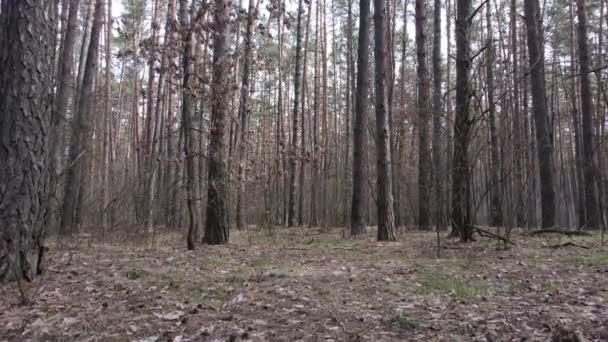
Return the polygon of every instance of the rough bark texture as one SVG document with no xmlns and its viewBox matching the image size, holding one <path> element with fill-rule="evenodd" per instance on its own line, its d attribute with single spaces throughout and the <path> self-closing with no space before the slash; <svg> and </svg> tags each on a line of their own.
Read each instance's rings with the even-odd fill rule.
<svg viewBox="0 0 608 342">
<path fill-rule="evenodd" d="M 386 20 L 385 0 L 374 0 L 374 6 L 375 10 L 374 17 L 374 35 L 375 45 L 374 49 L 375 65 L 375 104 L 377 144 L 377 204 L 378 226 L 377 237 L 379 241 L 392 241 L 396 240 L 393 207 L 392 184 L 390 142 L 390 127 L 388 118 L 386 93 L 387 63 L 387 57 Z"/>
<path fill-rule="evenodd" d="M 427 60 L 427 43 L 426 30 L 427 26 L 426 11 L 426 0 L 416 0 L 415 5 L 416 35 L 416 44 L 418 84 L 418 97 L 417 101 L 418 123 L 419 162 L 418 167 L 418 227 L 421 229 L 429 229 L 430 201 L 430 186 L 431 158 L 428 137 L 429 116 L 431 108 L 430 99 L 430 81 Z"/>
<path fill-rule="evenodd" d="M 210 244 L 223 244 L 229 241 L 229 176 L 227 158 L 228 147 L 227 143 L 229 124 L 229 104 L 227 100 L 230 96 L 229 79 L 230 57 L 228 53 L 229 43 L 229 3 L 224 0 L 215 1 L 214 18 L 213 61 L 212 96 L 208 166 L 208 186 L 207 219 L 205 229 L 204 242 Z"/>
<path fill-rule="evenodd" d="M 296 179 L 296 170 L 298 143 L 298 114 L 299 108 L 301 81 L 300 83 L 301 75 L 302 47 L 302 16 L 304 11 L 303 6 L 304 0 L 299 0 L 297 21 L 296 42 L 295 70 L 294 81 L 293 119 L 292 132 L 292 136 L 290 156 L 289 191 L 288 214 L 288 226 L 291 227 L 295 225 L 296 221 L 295 213 Z"/>
<path fill-rule="evenodd" d="M 0 11 L 0 45 L 6 48 L 0 49 L 0 280 L 19 279 L 31 280 L 43 270 L 44 240 L 48 202 L 49 151 L 50 127 L 52 111 L 53 22 L 49 15 L 52 3 L 44 0 L 3 2 Z"/>
<path fill-rule="evenodd" d="M 357 84 L 354 115 L 353 169 L 353 184 L 351 218 L 351 235 L 357 235 L 365 232 L 365 208 L 367 201 L 367 191 L 366 187 L 367 177 L 366 171 L 367 157 L 367 118 L 369 83 L 369 51 L 370 39 L 369 35 L 370 21 L 370 0 L 360 0 L 360 9 L 357 59 Z"/>
<path fill-rule="evenodd" d="M 90 142 L 93 129 L 91 115 L 95 101 L 94 90 L 97 71 L 99 51 L 99 43 L 104 15 L 104 0 L 97 0 L 95 4 L 95 10 L 86 61 L 76 114 L 73 122 L 67 173 L 65 184 L 64 202 L 62 208 L 60 234 L 67 235 L 74 233 L 80 222 L 80 214 L 84 196 L 83 191 L 86 187 L 86 159 L 90 158 Z"/>
<path fill-rule="evenodd" d="M 539 164 L 539 171 L 541 198 L 541 224 L 542 228 L 549 228 L 555 226 L 555 202 L 553 156 L 553 144 L 551 134 L 551 129 L 547 111 L 544 72 L 544 51 L 541 26 L 541 13 L 538 0 L 524 0 L 528 44 L 532 101 L 533 107 L 537 148 Z"/>
<path fill-rule="evenodd" d="M 600 220 L 599 216 L 600 212 L 598 206 L 596 190 L 596 186 L 597 178 L 594 159 L 595 149 L 593 142 L 594 142 L 592 93 L 590 85 L 589 72 L 590 74 L 590 59 L 588 46 L 586 8 L 586 0 L 576 0 L 578 23 L 577 27 L 578 37 L 578 47 L 581 77 L 580 82 L 581 106 L 582 118 L 583 166 L 584 182 L 585 204 L 586 213 L 584 226 L 585 228 L 594 229 L 599 227 Z"/>
<path fill-rule="evenodd" d="M 456 39 L 456 105 L 454 129 L 453 183 L 452 210 L 452 226 L 455 232 L 460 235 L 461 241 L 468 242 L 472 239 L 471 214 L 470 173 L 468 155 L 468 148 L 472 123 L 469 112 L 470 102 L 469 76 L 471 67 L 469 38 L 470 34 L 470 28 L 471 0 L 457 0 Z"/>
</svg>

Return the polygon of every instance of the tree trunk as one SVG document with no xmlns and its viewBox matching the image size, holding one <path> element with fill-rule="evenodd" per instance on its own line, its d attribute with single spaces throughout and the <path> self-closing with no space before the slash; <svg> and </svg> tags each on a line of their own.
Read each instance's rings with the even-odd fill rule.
<svg viewBox="0 0 608 342">
<path fill-rule="evenodd" d="M 443 114 L 442 93 L 442 75 L 441 34 L 441 0 L 434 0 L 433 21 L 433 50 L 432 55 L 433 89 L 432 97 L 433 127 L 433 140 L 432 144 L 433 154 L 433 166 L 432 175 L 433 173 L 435 212 L 435 223 L 437 227 L 445 227 L 444 208 L 445 192 L 444 185 L 445 170 L 444 165 L 444 149 L 441 119 Z"/>
<path fill-rule="evenodd" d="M 229 124 L 230 115 L 228 111 L 229 107 L 228 99 L 230 95 L 229 83 L 230 59 L 228 53 L 228 44 L 230 37 L 229 24 L 229 7 L 226 0 L 219 0 L 215 2 L 214 19 L 213 60 L 212 91 L 212 102 L 209 140 L 207 213 L 205 229 L 204 242 L 210 244 L 226 244 L 229 240 L 229 173 L 227 160 Z"/>
<path fill-rule="evenodd" d="M 354 115 L 353 169 L 353 184 L 351 218 L 351 235 L 358 235 L 365 232 L 365 210 L 367 202 L 367 174 L 366 170 L 367 160 L 367 119 L 369 84 L 369 51 L 370 39 L 369 35 L 370 25 L 370 0 L 360 0 L 360 17 L 357 54 L 357 84 Z"/>
<path fill-rule="evenodd" d="M 584 185 L 586 215 L 585 220 L 584 227 L 590 229 L 595 229 L 599 227 L 600 219 L 599 217 L 600 213 L 598 206 L 596 190 L 596 183 L 598 179 L 596 173 L 594 156 L 595 150 L 593 133 L 593 116 L 592 93 L 589 76 L 590 70 L 590 59 L 588 46 L 586 8 L 585 0 L 576 0 L 578 23 L 577 29 L 578 35 L 578 45 L 581 76 L 580 86 L 582 121 L 583 163 Z"/>
<path fill-rule="evenodd" d="M 526 18 L 531 84 L 532 102 L 533 106 L 537 148 L 539 163 L 539 173 L 541 193 L 541 224 L 542 228 L 550 228 L 555 226 L 555 202 L 553 156 L 553 144 L 551 134 L 551 128 L 547 111 L 544 72 L 544 53 L 543 38 L 541 20 L 541 13 L 538 0 L 525 0 L 525 20 Z"/>
<path fill-rule="evenodd" d="M 494 96 L 494 77 L 495 55 L 493 31 L 492 26 L 491 3 L 487 3 L 486 13 L 487 35 L 486 74 L 488 101 L 488 115 L 490 134 L 490 184 L 491 188 L 490 211 L 490 222 L 492 226 L 498 227 L 502 226 L 502 206 L 501 201 L 502 195 L 501 191 L 502 187 L 499 177 L 500 171 L 499 159 L 498 134 L 496 124 L 496 108 Z"/>
<path fill-rule="evenodd" d="M 60 201 L 57 195 L 56 190 L 61 172 L 61 159 L 64 138 L 63 137 L 70 92 L 72 88 L 72 71 L 74 62 L 73 53 L 78 22 L 78 11 L 80 0 L 71 0 L 69 3 L 69 8 L 64 38 L 60 51 L 60 63 L 58 72 L 59 76 L 57 92 L 55 96 L 55 109 L 51 121 L 50 156 L 50 188 L 49 192 L 52 203 L 49 223 L 53 231 L 57 222 L 59 214 L 54 211 L 60 209 Z"/>
<path fill-rule="evenodd" d="M 193 86 L 194 82 L 195 72 L 194 46 L 195 40 L 190 21 L 189 12 L 188 0 L 180 0 L 180 23 L 183 36 L 184 51 L 182 60 L 183 76 L 182 125 L 182 130 L 184 139 L 183 144 L 185 156 L 186 190 L 186 202 L 188 210 L 189 223 L 187 237 L 187 248 L 192 251 L 195 247 L 196 236 L 200 228 L 199 225 L 201 219 L 199 202 L 198 183 L 196 177 L 194 156 L 193 119 L 195 112 L 195 98 Z"/>
<path fill-rule="evenodd" d="M 48 14 L 51 10 L 52 2 L 41 0 L 34 1 L 16 1 L 2 2 L 0 12 L 0 46 L 6 47 L 0 50 L 0 122 L 0 190 L 2 197 L 0 205 L 0 281 L 25 279 L 31 281 L 35 276 L 43 271 L 44 241 L 47 213 L 49 206 L 48 196 L 49 156 L 49 133 L 52 113 L 53 65 L 53 44 L 54 24 Z"/>
<path fill-rule="evenodd" d="M 459 234 L 462 242 L 470 242 L 472 238 L 471 215 L 471 208 L 470 169 L 468 157 L 468 151 L 472 122 L 469 111 L 470 103 L 470 89 L 469 78 L 471 66 L 470 53 L 470 30 L 471 0 L 457 0 L 456 39 L 456 112 L 454 128 L 453 186 L 452 209 L 452 223 L 454 231 Z"/>
<path fill-rule="evenodd" d="M 293 227 L 296 222 L 295 212 L 296 180 L 296 171 L 298 144 L 298 116 L 300 96 L 300 87 L 302 52 L 302 15 L 304 11 L 303 4 L 303 0 L 299 0 L 297 21 L 296 42 L 295 70 L 294 79 L 294 94 L 292 137 L 290 155 L 289 191 L 288 214 L 288 226 Z"/>
<path fill-rule="evenodd" d="M 386 22 L 385 17 L 386 13 L 385 4 L 386 0 L 374 0 L 374 34 L 375 46 L 374 50 L 375 62 L 375 104 L 377 144 L 377 203 L 378 225 L 377 239 L 380 241 L 392 241 L 396 240 L 395 234 L 394 211 L 392 189 L 391 159 L 390 148 L 390 126 L 388 121 L 386 91 L 387 65 L 387 55 Z"/>
<path fill-rule="evenodd" d="M 243 77 L 242 79 L 239 109 L 240 127 L 238 148 L 239 148 L 238 155 L 239 160 L 238 167 L 236 217 L 236 225 L 238 230 L 246 228 L 246 220 L 244 207 L 245 197 L 244 197 L 246 173 L 246 148 L 248 141 L 247 135 L 248 133 L 248 123 L 250 111 L 250 94 L 251 72 L 253 61 L 253 33 L 255 28 L 254 24 L 257 16 L 257 8 L 259 1 L 249 0 L 249 4 L 245 39 L 244 43 L 243 70 Z"/>
<path fill-rule="evenodd" d="M 419 158 L 418 171 L 418 227 L 425 230 L 429 228 L 430 183 L 431 161 L 428 141 L 430 102 L 430 88 L 429 73 L 427 63 L 427 43 L 426 30 L 427 26 L 426 11 L 426 0 L 416 0 L 415 5 L 416 35 L 417 70 L 418 78 L 418 99 L 417 97 Z"/>
<path fill-rule="evenodd" d="M 85 159 L 91 158 L 89 148 L 92 133 L 91 118 L 95 97 L 94 93 L 95 81 L 97 71 L 99 50 L 99 42 L 104 16 L 104 0 L 96 0 L 94 16 L 88 52 L 83 77 L 77 112 L 73 123 L 68 163 L 69 167 L 67 171 L 64 200 L 62 211 L 60 233 L 64 235 L 73 234 L 80 223 L 80 213 L 84 196 L 79 189 L 84 189 L 83 182 L 87 170 Z"/>
</svg>

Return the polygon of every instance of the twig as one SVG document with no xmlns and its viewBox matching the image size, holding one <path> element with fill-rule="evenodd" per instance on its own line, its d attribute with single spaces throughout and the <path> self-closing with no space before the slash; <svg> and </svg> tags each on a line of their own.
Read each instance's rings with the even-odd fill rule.
<svg viewBox="0 0 608 342">
<path fill-rule="evenodd" d="M 543 248 L 558 249 L 564 247 L 572 246 L 573 247 L 577 247 L 585 249 L 591 249 L 591 247 L 583 245 L 580 245 L 569 241 L 562 244 L 559 244 L 547 246 L 543 246 Z"/>
<path fill-rule="evenodd" d="M 472 228 L 476 231 L 482 236 L 494 238 L 502 241 L 506 243 L 513 244 L 511 245 L 517 246 L 517 244 L 511 240 L 505 237 L 500 236 L 489 231 L 476 226 L 472 226 Z"/>
<path fill-rule="evenodd" d="M 535 236 L 533 235 L 552 234 L 559 234 L 569 236 L 593 236 L 590 233 L 581 231 L 572 231 L 556 229 L 540 229 L 542 230 L 538 230 L 530 232 L 529 235 Z"/>
</svg>

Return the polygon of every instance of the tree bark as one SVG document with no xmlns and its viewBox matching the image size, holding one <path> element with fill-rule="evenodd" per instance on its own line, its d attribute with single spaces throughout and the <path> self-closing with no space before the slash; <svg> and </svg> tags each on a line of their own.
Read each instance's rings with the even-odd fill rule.
<svg viewBox="0 0 608 342">
<path fill-rule="evenodd" d="M 592 93 L 589 76 L 590 72 L 590 59 L 588 45 L 586 5 L 586 0 L 576 0 L 578 23 L 577 28 L 579 57 L 581 76 L 580 84 L 581 104 L 582 120 L 583 164 L 585 205 L 586 211 L 584 227 L 590 229 L 595 229 L 599 227 L 600 219 L 600 211 L 598 207 L 596 188 L 598 178 L 596 174 L 594 155 L 595 154 L 593 122 L 593 114 Z"/>
<path fill-rule="evenodd" d="M 67 171 L 64 200 L 61 219 L 60 234 L 67 235 L 74 233 L 80 222 L 80 215 L 84 195 L 81 190 L 85 188 L 83 182 L 87 170 L 85 159 L 90 158 L 90 147 L 92 131 L 91 122 L 91 114 L 95 100 L 94 91 L 97 71 L 99 50 L 99 40 L 102 28 L 104 13 L 104 0 L 96 0 L 95 9 L 88 51 L 84 71 L 77 112 L 73 123 L 68 162 L 69 167 Z"/>
<path fill-rule="evenodd" d="M 357 84 L 354 115 L 353 170 L 353 184 L 351 218 L 351 235 L 358 235 L 365 232 L 365 211 L 367 200 L 367 174 L 366 170 L 367 160 L 367 119 L 369 84 L 369 51 L 370 39 L 369 35 L 370 23 L 370 0 L 360 0 L 360 10 L 357 60 Z"/>
<path fill-rule="evenodd" d="M 385 17 L 386 13 L 385 4 L 386 0 L 374 0 L 374 34 L 375 46 L 374 50 L 375 62 L 375 104 L 377 144 L 377 204 L 378 224 L 377 239 L 380 241 L 392 241 L 396 240 L 395 232 L 393 196 L 392 195 L 392 184 L 390 144 L 390 127 L 388 118 L 386 93 L 387 63 L 387 55 L 386 22 Z"/>
<path fill-rule="evenodd" d="M 538 157 L 539 161 L 539 172 L 541 196 L 541 228 L 550 228 L 555 226 L 555 202 L 553 158 L 553 145 L 551 133 L 551 128 L 547 111 L 544 72 L 544 48 L 543 44 L 540 6 L 538 0 L 524 0 L 528 44 L 532 100 L 533 107 Z"/>
<path fill-rule="evenodd" d="M 418 95 L 417 102 L 418 124 L 419 161 L 418 168 L 418 228 L 425 230 L 429 228 L 430 202 L 430 184 L 431 158 L 429 148 L 428 136 L 429 116 L 431 108 L 430 100 L 430 86 L 429 73 L 427 63 L 427 43 L 426 30 L 427 26 L 426 11 L 426 0 L 416 0 L 415 5 L 416 35 L 416 42 L 418 85 Z"/>
<path fill-rule="evenodd" d="M 212 102 L 209 141 L 207 215 L 205 229 L 204 242 L 210 244 L 226 244 L 229 240 L 229 174 L 227 157 L 228 147 L 229 119 L 230 119 L 228 99 L 230 95 L 229 83 L 230 57 L 228 53 L 230 35 L 229 26 L 229 3 L 225 0 L 215 1 L 214 16 L 213 63 L 212 90 Z"/>
<path fill-rule="evenodd" d="M 25 279 L 30 281 L 44 269 L 44 242 L 47 212 L 49 207 L 48 194 L 50 125 L 53 112 L 52 103 L 53 75 L 53 44 L 54 24 L 50 15 L 52 2 L 43 0 L 2 2 L 0 12 L 0 46 L 6 47 L 0 50 L 0 190 L 2 196 L 0 202 L 0 281 Z"/>
<path fill-rule="evenodd" d="M 299 0 L 297 21 L 296 38 L 296 50 L 295 63 L 294 86 L 292 138 L 289 164 L 290 162 L 289 185 L 288 220 L 288 226 L 293 227 L 296 223 L 295 211 L 296 181 L 296 171 L 298 144 L 298 118 L 300 95 L 300 88 L 302 53 L 302 16 L 304 11 L 303 4 L 303 0 Z"/>
<path fill-rule="evenodd" d="M 471 66 L 470 53 L 470 28 L 471 0 L 457 0 L 456 39 L 456 111 L 454 127 L 453 186 L 452 209 L 452 223 L 454 231 L 458 233 L 462 242 L 470 242 L 472 238 L 471 215 L 471 208 L 470 169 L 468 157 L 468 151 L 472 122 L 469 111 L 470 103 L 470 88 L 469 79 Z"/>
</svg>

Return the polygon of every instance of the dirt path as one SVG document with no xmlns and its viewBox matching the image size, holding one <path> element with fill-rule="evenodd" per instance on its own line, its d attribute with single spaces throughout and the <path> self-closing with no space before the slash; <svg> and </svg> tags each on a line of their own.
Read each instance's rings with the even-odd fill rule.
<svg viewBox="0 0 608 342">
<path fill-rule="evenodd" d="M 48 272 L 34 283 L 22 285 L 32 303 L 22 306 L 17 285 L 3 285 L 0 290 L 0 340 L 47 340 L 53 338 L 84 341 L 232 341 L 243 340 L 266 341 L 350 341 L 363 340 L 475 341 L 548 340 L 558 326 L 573 330 L 590 340 L 608 340 L 608 249 L 598 247 L 597 238 L 515 237 L 520 245 L 509 250 L 497 250 L 495 241 L 484 239 L 467 246 L 443 240 L 442 257 L 437 260 L 434 235 L 430 233 L 406 233 L 395 243 L 373 242 L 374 231 L 358 240 L 343 240 L 338 230 L 327 233 L 309 229 L 277 230 L 271 237 L 264 231 L 233 234 L 233 243 L 227 246 L 201 246 L 194 252 L 185 251 L 180 235 L 163 236 L 155 249 L 129 245 L 96 246 L 62 249 L 53 244 L 49 253 Z M 543 247 L 566 241 L 593 247 L 587 250 L 573 246 L 555 249 Z"/>
</svg>

